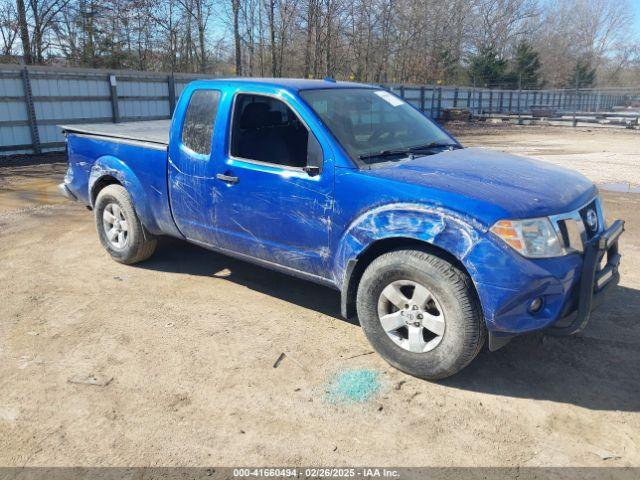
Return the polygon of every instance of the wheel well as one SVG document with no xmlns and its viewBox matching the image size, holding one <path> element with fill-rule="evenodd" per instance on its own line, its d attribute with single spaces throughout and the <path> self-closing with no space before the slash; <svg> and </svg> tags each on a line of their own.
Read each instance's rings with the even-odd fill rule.
<svg viewBox="0 0 640 480">
<path fill-rule="evenodd" d="M 101 177 L 96 181 L 92 187 L 91 192 L 91 205 L 93 206 L 98 195 L 100 191 L 104 188 L 109 185 L 115 184 L 122 185 L 121 182 L 114 177 L 110 175 L 106 175 Z"/>
<path fill-rule="evenodd" d="M 391 238 L 377 241 L 365 249 L 356 259 L 351 261 L 347 267 L 345 278 L 345 283 L 342 290 L 342 313 L 345 318 L 352 318 L 356 316 L 356 296 L 359 283 L 363 273 L 371 262 L 376 258 L 383 254 L 396 249 L 408 249 L 408 248 L 420 250 L 436 255 L 454 265 L 470 277 L 469 273 L 465 266 L 453 255 L 449 252 L 432 244 L 419 240 L 408 238 Z"/>
</svg>

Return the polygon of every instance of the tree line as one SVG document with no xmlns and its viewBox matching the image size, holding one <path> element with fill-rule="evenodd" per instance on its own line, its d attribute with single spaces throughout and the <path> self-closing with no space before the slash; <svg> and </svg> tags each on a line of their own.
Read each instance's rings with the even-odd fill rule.
<svg viewBox="0 0 640 480">
<path fill-rule="evenodd" d="M 565 87 L 600 85 L 631 85 L 640 83 L 640 46 L 637 32 L 633 32 L 633 11 L 629 0 L 195 0 L 0 0 L 0 61 L 6 63 L 46 64 L 121 69 L 204 73 L 214 76 L 258 76 L 320 78 L 327 76 L 357 81 L 383 83 L 450 84 L 514 88 Z"/>
</svg>

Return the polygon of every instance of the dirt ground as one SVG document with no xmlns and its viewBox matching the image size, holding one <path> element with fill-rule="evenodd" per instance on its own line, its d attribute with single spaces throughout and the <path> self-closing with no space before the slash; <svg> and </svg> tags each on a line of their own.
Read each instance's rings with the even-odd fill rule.
<svg viewBox="0 0 640 480">
<path fill-rule="evenodd" d="M 99 244 L 90 211 L 61 197 L 54 191 L 66 167 L 59 164 L 0 168 L 0 466 L 335 465 L 422 466 L 640 466 L 640 194 L 604 193 L 607 216 L 627 219 L 627 230 L 622 239 L 622 282 L 607 304 L 595 313 L 588 329 L 578 337 L 557 338 L 534 335 L 518 338 L 496 353 L 483 352 L 463 373 L 440 383 L 421 381 L 394 370 L 372 352 L 359 326 L 339 318 L 339 293 L 172 240 L 163 241 L 153 259 L 138 266 L 123 266 L 111 260 Z M 464 143 L 508 149 L 579 167 L 596 181 L 630 181 L 640 175 L 638 135 L 630 132 L 577 132 L 565 129 L 510 128 L 494 133 L 478 129 L 460 135 Z M 353 401 L 335 394 L 335 379 L 345 374 L 365 379 L 371 394 Z"/>
<path fill-rule="evenodd" d="M 631 184 L 631 188 L 640 186 L 640 130 L 633 130 L 606 128 L 583 128 L 532 126 L 494 125 L 479 123 L 473 126 L 452 124 L 448 127 L 464 145 L 488 148 L 540 159 L 578 171 L 599 184 L 627 182 Z"/>
</svg>

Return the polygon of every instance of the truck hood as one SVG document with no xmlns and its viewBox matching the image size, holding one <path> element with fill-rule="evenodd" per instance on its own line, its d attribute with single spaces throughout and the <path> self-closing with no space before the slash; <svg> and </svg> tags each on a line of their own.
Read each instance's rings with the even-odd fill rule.
<svg viewBox="0 0 640 480">
<path fill-rule="evenodd" d="M 544 162 L 514 155 L 478 148 L 465 148 L 416 158 L 400 163 L 386 163 L 373 169 L 369 173 L 384 178 L 421 187 L 413 193 L 420 199 L 438 203 L 445 207 L 459 211 L 490 223 L 501 218 L 531 218 L 566 212 L 580 208 L 597 194 L 597 189 L 591 181 L 579 173 Z"/>
</svg>

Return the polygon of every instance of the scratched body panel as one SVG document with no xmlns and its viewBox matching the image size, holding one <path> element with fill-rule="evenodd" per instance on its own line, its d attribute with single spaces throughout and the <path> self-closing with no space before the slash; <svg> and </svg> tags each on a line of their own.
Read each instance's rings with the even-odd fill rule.
<svg viewBox="0 0 640 480">
<path fill-rule="evenodd" d="M 137 214 L 148 229 L 155 234 L 166 234 L 174 236 L 180 236 L 172 218 L 166 184 L 167 170 L 167 156 L 166 147 L 130 141 L 122 141 L 101 137 L 93 137 L 69 133 L 67 138 L 69 163 L 69 170 L 73 178 L 70 188 L 87 206 L 92 204 L 91 192 L 96 182 L 106 176 L 114 177 L 126 188 L 132 197 Z"/>
<path fill-rule="evenodd" d="M 597 191 L 591 182 L 579 174 L 544 163 L 483 149 L 459 149 L 360 169 L 298 93 L 304 89 L 350 88 L 375 88 L 361 85 L 312 81 L 254 79 L 197 81 L 185 88 L 177 104 L 168 134 L 169 148 L 131 138 L 108 138 L 108 132 L 94 136 L 68 128 L 69 166 L 66 185 L 82 201 L 90 206 L 92 187 L 107 175 L 114 178 L 130 192 L 140 219 L 151 232 L 185 238 L 200 245 L 253 260 L 341 289 L 348 280 L 350 266 L 377 242 L 393 239 L 405 239 L 431 245 L 456 258 L 466 270 L 475 285 L 489 331 L 519 333 L 546 327 L 558 319 L 580 277 L 582 261 L 578 254 L 549 259 L 529 259 L 521 256 L 488 231 L 497 220 L 541 217 L 575 210 L 595 198 Z M 322 150 L 322 171 L 313 177 L 304 171 L 232 157 L 230 150 L 233 103 L 238 93 L 274 96 L 288 104 L 318 140 Z M 195 154 L 182 145 L 181 132 L 190 96 L 197 90 L 213 89 L 220 93 L 209 154 Z M 533 317 L 526 311 L 528 300 L 540 294 L 547 299 L 543 311 Z M 219 175 L 237 177 L 235 184 L 219 180 Z"/>
</svg>

